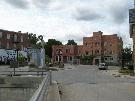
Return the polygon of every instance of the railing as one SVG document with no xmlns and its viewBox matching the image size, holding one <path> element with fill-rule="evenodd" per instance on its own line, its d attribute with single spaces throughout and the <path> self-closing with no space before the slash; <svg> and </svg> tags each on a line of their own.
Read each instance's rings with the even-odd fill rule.
<svg viewBox="0 0 135 101">
<path fill-rule="evenodd" d="M 14 71 L 2 71 L 1 70 L 0 75 L 10 76 L 15 76 L 28 75 L 33 75 L 42 76 L 47 75 L 47 71 L 15 71 L 15 75 L 14 75 Z"/>
<path fill-rule="evenodd" d="M 31 75 L 42 76 L 43 77 L 43 81 L 42 82 L 39 86 L 38 88 L 33 95 L 29 101 L 46 101 L 46 99 L 49 87 L 51 84 L 52 79 L 51 75 L 52 75 L 51 71 L 46 72 L 48 71 L 16 71 L 16 73 L 17 74 L 13 75 L 13 71 L 2 71 L 1 73 L 0 71 L 0 75 L 3 75 L 8 76 L 6 75 L 11 76 L 16 76 L 27 75 Z"/>
<path fill-rule="evenodd" d="M 46 99 L 49 87 L 51 83 L 51 72 L 50 70 L 47 74 L 47 75 L 43 80 L 39 87 L 35 92 L 34 94 L 29 101 L 46 101 Z"/>
</svg>

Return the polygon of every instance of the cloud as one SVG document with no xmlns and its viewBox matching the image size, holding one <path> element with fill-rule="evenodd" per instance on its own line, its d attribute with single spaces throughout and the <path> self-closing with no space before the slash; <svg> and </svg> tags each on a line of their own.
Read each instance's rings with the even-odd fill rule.
<svg viewBox="0 0 135 101">
<path fill-rule="evenodd" d="M 44 8 L 48 8 L 48 5 L 53 1 L 49 0 L 32 0 L 32 3 L 37 7 L 43 9 Z"/>
<path fill-rule="evenodd" d="M 84 8 L 85 9 L 81 8 L 79 9 L 77 9 L 77 13 L 74 15 L 77 20 L 82 20 L 87 21 L 98 20 L 104 17 L 100 14 L 94 11 Z"/>
<path fill-rule="evenodd" d="M 29 4 L 27 0 L 4 0 L 4 1 L 14 7 L 22 9 L 26 9 L 29 8 Z"/>
<path fill-rule="evenodd" d="M 120 0 L 118 1 L 114 0 L 116 1 L 112 1 L 112 3 L 109 3 L 108 8 L 109 9 L 108 12 L 110 15 L 110 16 L 115 23 L 120 24 L 124 23 L 126 19 L 128 16 L 128 11 L 131 6 L 130 2 L 125 0 L 126 1 Z"/>
</svg>

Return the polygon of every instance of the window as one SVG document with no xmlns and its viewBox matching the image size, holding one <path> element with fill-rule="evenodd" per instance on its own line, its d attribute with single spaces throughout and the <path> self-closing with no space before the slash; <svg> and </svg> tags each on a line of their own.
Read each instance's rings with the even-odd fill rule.
<svg viewBox="0 0 135 101">
<path fill-rule="evenodd" d="M 91 51 L 92 53 L 93 56 L 93 50 Z"/>
<path fill-rule="evenodd" d="M 70 57 L 70 61 L 72 61 L 72 57 Z"/>
<path fill-rule="evenodd" d="M 87 51 L 85 51 L 85 54 L 88 55 L 90 53 Z"/>
<path fill-rule="evenodd" d="M 22 51 L 24 47 L 23 46 L 22 44 L 21 47 Z"/>
<path fill-rule="evenodd" d="M 66 49 L 66 53 L 70 53 L 70 49 Z"/>
<path fill-rule="evenodd" d="M 107 46 L 107 42 L 104 42 L 104 46 Z"/>
<path fill-rule="evenodd" d="M 2 32 L 0 32 L 0 38 L 2 38 Z"/>
<path fill-rule="evenodd" d="M 110 58 L 110 60 L 113 60 L 113 58 Z"/>
<path fill-rule="evenodd" d="M 96 43 L 95 41 L 95 46 L 101 45 L 100 44 L 100 42 L 98 40 Z"/>
<path fill-rule="evenodd" d="M 21 42 L 23 42 L 23 36 L 21 36 Z"/>
<path fill-rule="evenodd" d="M 7 43 L 7 49 L 9 49 L 9 43 Z"/>
<path fill-rule="evenodd" d="M 16 48 L 16 44 L 14 44 L 14 48 Z"/>
<path fill-rule="evenodd" d="M 95 54 L 99 54 L 99 50 L 95 50 Z"/>
<path fill-rule="evenodd" d="M 10 39 L 10 34 L 7 34 L 7 39 Z"/>
<path fill-rule="evenodd" d="M 113 54 L 112 50 L 111 52 L 110 50 L 109 54 Z"/>
<path fill-rule="evenodd" d="M 14 35 L 14 41 L 17 42 L 17 35 Z"/>
</svg>

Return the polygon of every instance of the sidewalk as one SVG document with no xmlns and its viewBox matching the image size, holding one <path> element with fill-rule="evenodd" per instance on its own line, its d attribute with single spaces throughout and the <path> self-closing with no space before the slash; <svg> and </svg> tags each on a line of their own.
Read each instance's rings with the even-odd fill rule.
<svg viewBox="0 0 135 101">
<path fill-rule="evenodd" d="M 61 101 L 60 97 L 59 92 L 58 86 L 56 81 L 53 81 L 52 85 L 49 87 L 49 89 L 47 97 L 47 101 Z"/>
<path fill-rule="evenodd" d="M 109 70 L 107 71 L 102 72 L 107 75 L 111 75 L 115 77 L 130 78 L 135 79 L 135 76 L 125 75 L 124 76 L 121 72 L 120 74 L 118 70 Z"/>
</svg>

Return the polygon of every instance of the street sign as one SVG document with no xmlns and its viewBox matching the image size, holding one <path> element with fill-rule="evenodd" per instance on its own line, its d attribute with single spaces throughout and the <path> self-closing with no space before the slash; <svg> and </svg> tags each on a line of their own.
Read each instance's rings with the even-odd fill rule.
<svg viewBox="0 0 135 101">
<path fill-rule="evenodd" d="M 135 9 L 130 9 L 129 12 L 129 23 L 135 23 Z"/>
</svg>

